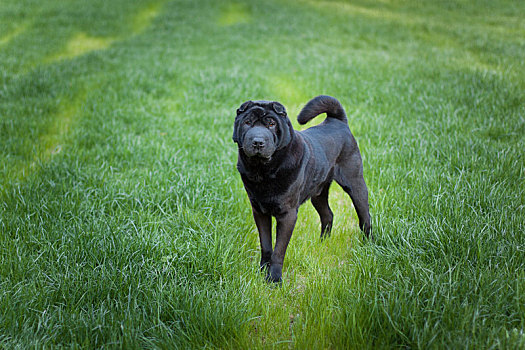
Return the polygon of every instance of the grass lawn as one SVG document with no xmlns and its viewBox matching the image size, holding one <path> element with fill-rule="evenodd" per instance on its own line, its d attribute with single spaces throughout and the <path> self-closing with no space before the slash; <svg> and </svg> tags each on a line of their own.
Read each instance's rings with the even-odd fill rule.
<svg viewBox="0 0 525 350">
<path fill-rule="evenodd" d="M 265 348 L 290 349 L 436 348 L 525 349 L 525 2 L 508 0 L 382 1 L 244 1 L 66 1 L 2 0 L 0 7 L 0 348 Z M 231 139 L 236 108 L 247 99 L 278 100 L 286 106 L 296 128 L 295 116 L 310 98 L 324 93 L 338 98 L 349 114 L 349 124 L 361 148 L 370 198 L 375 243 L 363 241 L 350 199 L 334 183 L 330 199 L 336 217 L 331 238 L 320 243 L 320 219 L 309 202 L 303 206 L 286 256 L 281 289 L 266 284 L 258 271 L 259 242 L 249 203 L 235 166 L 238 149 Z"/>
</svg>

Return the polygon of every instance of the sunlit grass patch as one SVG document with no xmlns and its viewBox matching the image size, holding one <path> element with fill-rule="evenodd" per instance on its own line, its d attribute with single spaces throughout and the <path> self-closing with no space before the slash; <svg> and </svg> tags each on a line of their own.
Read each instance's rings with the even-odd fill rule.
<svg viewBox="0 0 525 350">
<path fill-rule="evenodd" d="M 146 7 L 142 9 L 134 15 L 132 23 L 133 33 L 137 34 L 141 33 L 149 27 L 154 19 L 159 15 L 163 5 L 164 4 L 160 2 L 156 2 L 158 3 L 153 3 Z"/>
<path fill-rule="evenodd" d="M 48 62 L 58 61 L 66 59 L 71 59 L 88 53 L 93 51 L 106 49 L 117 39 L 113 38 L 101 37 L 96 37 L 90 36 L 83 32 L 78 32 L 68 40 L 63 51 L 52 56 L 47 58 L 45 61 Z"/>
<path fill-rule="evenodd" d="M 309 4 L 318 8 L 330 9 L 339 12 L 343 12 L 351 15 L 360 16 L 364 16 L 376 19 L 393 21 L 402 23 L 404 25 L 409 24 L 419 24 L 424 23 L 426 19 L 420 18 L 418 17 L 405 15 L 391 11 L 388 7 L 379 5 L 379 7 L 367 7 L 361 6 L 347 2 L 337 1 L 310 1 Z"/>
<path fill-rule="evenodd" d="M 85 98 L 85 93 L 82 93 L 71 101 L 64 101 L 59 110 L 53 118 L 51 124 L 44 134 L 40 136 L 39 144 L 39 148 L 42 152 L 40 157 L 44 160 L 60 152 L 63 146 L 62 143 L 64 142 L 67 135 L 75 125 L 75 119 L 80 112 L 80 109 Z"/>
<path fill-rule="evenodd" d="M 249 11 L 245 5 L 241 3 L 229 3 L 222 8 L 218 19 L 218 23 L 223 26 L 229 26 L 237 24 L 242 24 L 251 22 L 252 17 Z"/>
<path fill-rule="evenodd" d="M 30 154 L 26 155 L 25 160 L 19 160 L 4 164 L 10 169 L 5 172 L 8 176 L 5 180 L 16 182 L 22 180 L 36 171 L 54 156 L 62 152 L 69 133 L 74 126 L 80 112 L 80 108 L 85 99 L 85 94 L 81 94 L 71 101 L 66 101 L 61 105 L 56 113 L 50 117 L 51 121 L 50 125 L 41 133 Z"/>
<path fill-rule="evenodd" d="M 25 23 L 20 24 L 6 34 L 2 36 L 0 36 L 0 47 L 7 44 L 18 36 L 25 32 L 28 28 L 29 27 L 29 23 L 25 22 Z"/>
</svg>

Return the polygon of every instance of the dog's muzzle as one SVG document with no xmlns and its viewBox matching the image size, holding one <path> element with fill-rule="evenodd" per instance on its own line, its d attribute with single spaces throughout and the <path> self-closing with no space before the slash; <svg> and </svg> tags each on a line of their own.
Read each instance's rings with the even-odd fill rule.
<svg viewBox="0 0 525 350">
<path fill-rule="evenodd" d="M 269 130 L 264 127 L 255 127 L 248 130 L 244 136 L 243 144 L 242 147 L 245 154 L 249 157 L 258 156 L 264 158 L 270 158 L 275 151 L 276 147 L 273 138 L 273 134 Z"/>
</svg>

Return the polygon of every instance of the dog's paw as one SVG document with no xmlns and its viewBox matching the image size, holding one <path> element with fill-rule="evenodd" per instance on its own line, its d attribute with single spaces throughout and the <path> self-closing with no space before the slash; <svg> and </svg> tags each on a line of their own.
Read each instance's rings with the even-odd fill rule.
<svg viewBox="0 0 525 350">
<path fill-rule="evenodd" d="M 282 283 L 282 266 L 276 265 L 270 265 L 270 266 L 267 272 L 266 278 L 265 278 L 267 282 L 272 283 L 278 283 L 280 286 Z"/>
<path fill-rule="evenodd" d="M 281 277 L 277 278 L 274 277 L 269 274 L 267 274 L 265 278 L 266 282 L 271 285 L 280 286 L 282 286 L 282 279 Z"/>
</svg>

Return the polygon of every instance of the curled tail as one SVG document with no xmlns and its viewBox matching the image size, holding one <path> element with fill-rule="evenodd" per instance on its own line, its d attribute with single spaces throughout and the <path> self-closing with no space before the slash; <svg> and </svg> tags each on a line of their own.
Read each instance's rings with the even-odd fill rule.
<svg viewBox="0 0 525 350">
<path fill-rule="evenodd" d="M 319 114 L 326 113 L 328 118 L 333 118 L 338 119 L 346 123 L 347 119 L 344 109 L 338 100 L 333 97 L 324 95 L 320 95 L 312 99 L 306 104 L 298 115 L 297 119 L 300 124 L 305 124 Z"/>
</svg>

